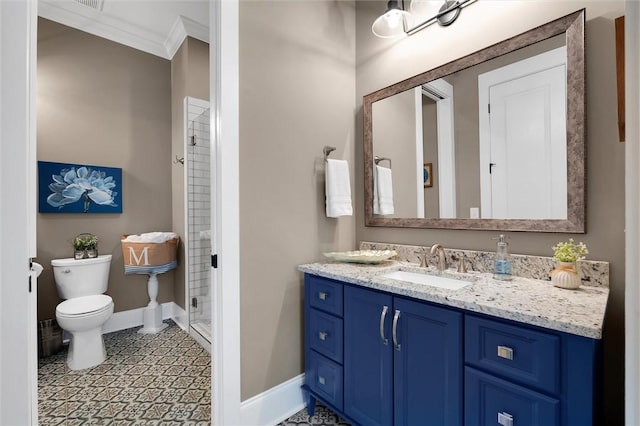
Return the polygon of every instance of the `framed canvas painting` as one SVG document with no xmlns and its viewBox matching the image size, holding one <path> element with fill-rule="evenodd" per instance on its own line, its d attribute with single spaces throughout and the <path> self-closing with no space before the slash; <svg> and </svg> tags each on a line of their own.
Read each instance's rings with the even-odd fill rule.
<svg viewBox="0 0 640 426">
<path fill-rule="evenodd" d="M 38 196 L 39 212 L 44 213 L 122 213 L 122 169 L 101 166 L 78 164 L 38 161 Z"/>
</svg>

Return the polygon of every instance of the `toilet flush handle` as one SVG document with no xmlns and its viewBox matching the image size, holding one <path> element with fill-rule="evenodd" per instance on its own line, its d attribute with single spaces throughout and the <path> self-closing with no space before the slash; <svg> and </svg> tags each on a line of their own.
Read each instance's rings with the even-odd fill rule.
<svg viewBox="0 0 640 426">
<path fill-rule="evenodd" d="M 61 271 L 64 273 L 69 273 L 72 271 L 70 269 L 66 269 Z"/>
</svg>

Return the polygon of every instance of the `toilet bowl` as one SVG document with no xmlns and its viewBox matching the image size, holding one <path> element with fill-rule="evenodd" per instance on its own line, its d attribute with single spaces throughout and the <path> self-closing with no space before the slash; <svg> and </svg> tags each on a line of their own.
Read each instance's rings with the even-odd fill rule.
<svg viewBox="0 0 640 426">
<path fill-rule="evenodd" d="M 106 352 L 102 336 L 102 328 L 104 324 L 113 314 L 114 307 L 112 298 L 103 294 L 107 289 L 111 255 L 104 255 L 96 258 L 76 260 L 72 258 L 52 260 L 54 275 L 59 296 L 65 300 L 56 307 L 56 318 L 60 327 L 71 334 L 71 339 L 67 357 L 67 365 L 72 370 L 84 369 L 100 365 L 106 358 Z"/>
</svg>

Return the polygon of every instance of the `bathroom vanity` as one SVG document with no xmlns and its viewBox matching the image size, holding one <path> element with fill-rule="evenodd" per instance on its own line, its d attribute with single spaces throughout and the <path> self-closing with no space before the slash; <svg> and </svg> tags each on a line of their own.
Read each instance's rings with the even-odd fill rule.
<svg viewBox="0 0 640 426">
<path fill-rule="evenodd" d="M 516 277 L 510 282 L 494 281 L 488 273 L 459 274 L 466 286 L 455 290 L 381 277 L 396 270 L 426 272 L 402 262 L 388 262 L 383 265 L 363 265 L 324 263 L 301 265 L 298 270 L 305 272 L 305 392 L 308 410 L 312 413 L 317 399 L 353 424 L 370 425 L 545 425 L 590 425 L 598 423 L 599 392 L 601 379 L 600 342 L 608 291 L 606 287 L 583 286 L 577 292 L 559 289 L 544 281 Z"/>
</svg>

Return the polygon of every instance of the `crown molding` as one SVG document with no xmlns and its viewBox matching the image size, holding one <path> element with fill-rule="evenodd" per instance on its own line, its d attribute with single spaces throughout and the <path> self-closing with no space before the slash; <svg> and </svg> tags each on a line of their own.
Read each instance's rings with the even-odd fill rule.
<svg viewBox="0 0 640 426">
<path fill-rule="evenodd" d="M 64 2 L 53 0 L 38 0 L 38 15 L 42 17 L 121 44 L 167 59 L 171 60 L 182 43 L 189 36 L 209 43 L 208 27 L 183 16 L 177 18 L 168 36 L 150 32 L 123 20 L 109 16 L 103 13 L 74 2 Z"/>
<path fill-rule="evenodd" d="M 185 40 L 187 36 L 209 43 L 209 31 L 207 27 L 182 15 L 177 17 L 167 38 L 164 44 L 168 57 L 172 58 Z"/>
</svg>

